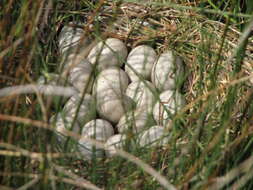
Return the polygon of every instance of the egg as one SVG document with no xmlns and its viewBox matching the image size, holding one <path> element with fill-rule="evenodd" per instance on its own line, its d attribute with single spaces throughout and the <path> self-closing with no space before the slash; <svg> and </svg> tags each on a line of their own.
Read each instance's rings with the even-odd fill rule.
<svg viewBox="0 0 253 190">
<path fill-rule="evenodd" d="M 108 121 L 100 119 L 95 119 L 97 120 L 93 120 L 87 123 L 84 126 L 82 130 L 82 135 L 79 141 L 79 145 L 78 147 L 81 153 L 85 158 L 89 160 L 91 159 L 93 155 L 96 155 L 97 158 L 99 158 L 103 157 L 104 153 L 104 150 L 99 148 L 97 148 L 90 142 L 85 139 L 87 137 L 95 140 L 100 142 L 104 142 L 110 137 L 114 134 L 114 130 L 112 126 Z"/>
<path fill-rule="evenodd" d="M 157 57 L 157 55 L 154 49 L 146 45 L 142 45 L 134 48 L 129 54 L 127 58 L 127 63 L 125 66 L 125 70 L 129 76 L 131 80 L 132 81 L 136 81 L 140 80 L 140 76 L 144 78 L 142 79 L 149 80 L 150 80 L 152 68 L 155 61 Z"/>
<path fill-rule="evenodd" d="M 153 111 L 153 116 L 157 123 L 161 125 L 166 125 L 172 119 L 173 115 L 183 107 L 185 103 L 184 97 L 178 92 L 177 91 L 167 90 L 160 94 L 160 96 L 159 96 L 161 101 L 158 101 L 155 105 Z"/>
<path fill-rule="evenodd" d="M 94 85 L 93 90 L 94 95 L 99 96 L 104 96 L 103 93 L 109 90 L 115 94 L 119 95 L 124 94 L 129 82 L 129 79 L 126 73 L 122 69 L 115 67 L 110 67 L 100 72 L 96 80 Z"/>
<path fill-rule="evenodd" d="M 184 74 L 183 63 L 181 59 L 182 58 L 176 57 L 178 56 L 173 55 L 172 51 L 168 51 L 160 55 L 157 61 L 154 65 L 152 69 L 151 79 L 153 84 L 155 85 L 155 87 L 161 91 L 169 90 L 173 90 L 180 87 L 181 86 L 177 86 L 180 84 L 180 80 L 182 80 Z"/>
<path fill-rule="evenodd" d="M 156 123 L 155 122 L 152 116 L 146 111 L 142 109 L 138 109 L 133 111 L 128 112 L 121 117 L 116 127 L 117 127 L 119 133 L 128 133 L 137 134 L 147 128 L 148 128 Z"/>
<path fill-rule="evenodd" d="M 80 106 L 79 112 L 77 114 L 77 123 L 82 126 L 83 125 L 89 121 L 96 118 L 96 113 L 95 98 L 88 94 L 85 94 L 85 96 L 82 102 L 80 103 L 81 100 L 81 95 L 79 94 L 80 95 L 73 96 L 67 101 L 63 108 L 63 113 L 65 117 L 71 118 L 72 122 L 75 117 L 77 109 L 79 105 L 80 104 Z"/>
<path fill-rule="evenodd" d="M 111 157 L 115 156 L 116 152 L 116 149 L 123 149 L 123 147 L 125 143 L 126 139 L 126 135 L 122 134 L 118 134 L 114 135 L 108 138 L 105 144 L 106 152 L 107 157 Z"/>
<path fill-rule="evenodd" d="M 121 40 L 114 38 L 109 38 L 104 41 L 99 42 L 95 47 L 93 47 L 87 57 L 87 58 L 91 63 L 92 64 L 97 64 L 97 67 L 100 71 L 110 66 L 114 66 L 121 67 L 123 64 L 128 52 L 127 53 L 127 49 L 125 45 Z"/>
<path fill-rule="evenodd" d="M 57 113 L 59 114 L 54 115 L 50 118 L 50 122 L 51 124 L 55 124 L 55 129 L 58 133 L 57 134 L 57 139 L 58 139 L 60 143 L 64 143 L 66 139 L 65 136 L 67 136 L 69 130 L 70 131 L 79 134 L 81 130 L 81 129 L 78 123 L 75 123 L 73 126 L 73 128 L 71 128 L 72 126 L 72 122 L 71 118 L 67 117 L 64 117 L 61 113 Z"/>
<path fill-rule="evenodd" d="M 135 81 L 129 84 L 129 85 L 126 90 L 126 95 L 133 99 L 137 105 L 137 107 L 141 107 L 146 110 L 150 112 L 152 112 L 153 107 L 155 102 L 155 93 L 157 93 L 155 88 L 154 86 L 151 82 L 144 80 L 146 81 Z"/>
<path fill-rule="evenodd" d="M 134 101 L 129 97 L 125 95 L 116 95 L 112 92 L 110 90 L 103 93 L 103 96 L 99 96 L 99 99 L 97 99 L 97 109 L 100 116 L 100 117 L 105 119 L 115 124 L 116 124 L 123 115 L 127 112 L 134 109 L 135 105 Z"/>
<path fill-rule="evenodd" d="M 58 45 L 59 49 L 62 54 L 67 51 L 73 49 L 73 47 L 77 46 L 80 41 L 80 40 L 84 34 L 84 33 L 83 29 L 75 27 L 68 26 L 64 26 L 61 31 L 59 35 L 58 41 Z"/>
<path fill-rule="evenodd" d="M 69 81 L 78 91 L 82 93 L 85 89 L 86 91 L 84 92 L 91 93 L 94 80 L 94 74 L 92 66 L 87 60 L 82 60 L 79 64 L 74 67 L 70 69 L 69 76 Z"/>
<path fill-rule="evenodd" d="M 169 143 L 170 138 L 168 134 L 163 126 L 152 126 L 152 127 L 146 130 L 142 133 L 139 136 L 139 145 L 142 147 L 153 147 L 164 146 Z"/>
</svg>

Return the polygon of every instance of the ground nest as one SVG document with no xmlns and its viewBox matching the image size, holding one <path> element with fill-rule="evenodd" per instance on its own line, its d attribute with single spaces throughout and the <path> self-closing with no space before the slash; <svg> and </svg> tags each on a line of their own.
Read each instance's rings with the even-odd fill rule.
<svg viewBox="0 0 253 190">
<path fill-rule="evenodd" d="M 234 52 L 239 42 L 239 39 L 242 33 L 231 23 L 227 26 L 225 22 L 221 22 L 209 19 L 201 13 L 194 10 L 181 10 L 164 6 L 154 5 L 142 5 L 138 3 L 124 3 L 120 4 L 114 3 L 108 3 L 96 9 L 95 13 L 84 13 L 86 22 L 76 26 L 85 29 L 85 36 L 93 35 L 93 38 L 105 39 L 109 37 L 117 38 L 123 40 L 129 49 L 137 46 L 143 44 L 151 45 L 160 54 L 166 50 L 172 50 L 183 59 L 187 72 L 185 83 L 183 90 L 188 103 L 194 102 L 197 97 L 203 96 L 201 100 L 206 100 L 210 90 L 218 91 L 216 102 L 218 106 L 223 104 L 227 92 L 228 86 L 239 78 L 249 76 L 252 72 L 252 68 L 253 58 L 252 54 L 253 48 L 253 40 L 249 40 L 240 72 L 236 77 L 233 73 L 235 63 Z M 244 86 L 243 91 L 247 91 L 252 84 L 247 78 Z M 212 89 L 212 82 L 215 78 L 215 89 Z M 87 49 L 90 49 L 96 44 L 94 43 Z M 201 89 L 198 87 L 202 85 Z"/>
</svg>

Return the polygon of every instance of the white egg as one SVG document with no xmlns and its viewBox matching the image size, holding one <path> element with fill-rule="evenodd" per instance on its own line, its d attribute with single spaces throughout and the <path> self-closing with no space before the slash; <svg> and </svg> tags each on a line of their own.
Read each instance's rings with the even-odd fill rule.
<svg viewBox="0 0 253 190">
<path fill-rule="evenodd" d="M 105 142 L 106 152 L 107 157 L 113 157 L 116 153 L 116 149 L 122 149 L 124 145 L 126 139 L 126 135 L 122 134 L 116 134 L 118 135 L 114 135 L 107 139 L 106 144 Z"/>
<path fill-rule="evenodd" d="M 164 125 L 168 124 L 169 120 L 170 122 L 172 118 L 175 113 L 179 111 L 184 106 L 185 102 L 184 98 L 179 92 L 175 91 L 167 90 L 160 94 L 160 96 L 159 96 L 161 101 L 158 101 L 155 105 L 153 110 L 153 114 L 154 118 L 158 124 Z"/>
<path fill-rule="evenodd" d="M 150 128 L 149 128 L 139 135 L 139 143 L 141 147 L 151 147 L 164 146 L 169 142 L 170 138 L 168 135 L 168 133 L 163 126 L 154 126 Z"/>
<path fill-rule="evenodd" d="M 152 112 L 153 107 L 155 102 L 155 97 L 154 93 L 156 93 L 156 90 L 154 86 L 151 82 L 144 80 L 146 81 L 135 81 L 129 84 L 129 85 L 126 90 L 126 95 L 133 99 L 137 105 L 137 107 L 141 107 L 146 110 L 150 112 Z"/>
<path fill-rule="evenodd" d="M 78 147 L 81 153 L 85 158 L 89 160 L 91 159 L 94 154 L 95 156 L 100 158 L 103 157 L 104 153 L 104 150 L 99 148 L 98 148 L 90 142 L 85 139 L 87 137 L 95 140 L 100 142 L 104 142 L 110 137 L 114 134 L 114 130 L 112 126 L 108 121 L 100 119 L 96 119 L 89 122 L 83 127 L 82 131 L 82 135 L 79 141 L 79 145 Z"/>
<path fill-rule="evenodd" d="M 94 85 L 93 90 L 94 95 L 99 96 L 104 96 L 103 93 L 109 90 L 114 91 L 114 94 L 120 95 L 125 93 L 125 91 L 128 85 L 129 81 L 127 74 L 121 69 L 117 67 L 109 67 L 109 68 L 104 70 L 100 72 L 96 80 Z"/>
<path fill-rule="evenodd" d="M 173 55 L 172 51 L 167 51 L 167 52 L 160 55 L 157 62 L 154 65 L 152 69 L 151 79 L 156 88 L 160 90 L 160 91 L 171 90 L 175 89 L 176 88 L 180 86 L 177 86 L 182 78 L 184 73 L 182 60 L 178 57 Z"/>
<path fill-rule="evenodd" d="M 80 92 L 82 93 L 85 89 L 86 91 L 84 92 L 91 93 L 92 88 L 94 80 L 94 74 L 92 66 L 87 60 L 82 60 L 80 63 L 71 69 L 70 68 L 69 78 L 68 78 L 70 83 Z"/>
<path fill-rule="evenodd" d="M 136 134 L 146 129 L 155 124 L 153 117 L 146 111 L 142 109 L 136 109 L 138 110 L 128 112 L 121 117 L 116 127 L 118 128 L 119 133 L 131 133 Z"/>
<path fill-rule="evenodd" d="M 72 122 L 75 117 L 79 104 L 81 105 L 80 106 L 79 111 L 77 114 L 77 120 L 76 122 L 81 126 L 90 121 L 91 120 L 96 118 L 96 113 L 95 98 L 88 94 L 85 94 L 85 96 L 82 102 L 80 103 L 81 100 L 81 95 L 79 94 L 80 95 L 73 96 L 68 100 L 64 106 L 63 111 L 63 113 L 66 117 L 71 118 Z"/>
<path fill-rule="evenodd" d="M 81 129 L 78 123 L 75 123 L 72 128 L 72 123 L 71 119 L 67 117 L 63 117 L 61 113 L 57 113 L 59 114 L 54 115 L 50 118 L 50 122 L 51 124 L 55 124 L 55 130 L 58 132 L 57 137 L 60 143 L 64 143 L 66 139 L 65 135 L 66 137 L 69 131 L 79 134 L 80 134 Z"/>
<path fill-rule="evenodd" d="M 104 91 L 103 96 L 99 96 L 99 97 L 97 100 L 97 109 L 100 116 L 100 117 L 105 119 L 113 123 L 117 123 L 122 116 L 127 112 L 133 109 L 134 109 L 135 105 L 134 101 L 129 97 L 125 95 L 119 95 L 115 94 L 109 90 L 105 92 Z"/>
<path fill-rule="evenodd" d="M 60 33 L 58 40 L 58 46 L 60 50 L 61 53 L 63 53 L 77 45 L 80 41 L 80 40 L 84 34 L 84 30 L 76 27 L 64 26 Z"/>
<path fill-rule="evenodd" d="M 140 77 L 138 75 L 142 76 L 144 80 L 150 80 L 152 68 L 155 61 L 157 57 L 157 55 L 154 49 L 146 45 L 142 45 L 134 48 L 129 54 L 127 58 L 127 63 L 125 66 L 125 70 L 129 76 L 131 80 L 131 81 L 135 81 L 140 80 Z"/>
<path fill-rule="evenodd" d="M 127 49 L 125 45 L 121 40 L 114 38 L 108 38 L 107 40 L 99 42 L 95 47 L 93 47 L 89 54 L 87 58 L 91 63 L 91 64 L 95 64 L 96 62 L 98 70 L 102 70 L 109 67 L 110 66 L 114 66 L 121 67 L 127 55 Z"/>
</svg>

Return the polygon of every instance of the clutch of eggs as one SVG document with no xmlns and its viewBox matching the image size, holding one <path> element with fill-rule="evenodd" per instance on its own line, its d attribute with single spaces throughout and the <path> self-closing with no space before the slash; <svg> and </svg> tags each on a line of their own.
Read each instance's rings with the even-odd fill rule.
<svg viewBox="0 0 253 190">
<path fill-rule="evenodd" d="M 171 120 L 174 114 L 178 111 L 184 106 L 185 102 L 184 98 L 179 92 L 170 90 L 169 90 L 162 92 L 159 97 L 161 101 L 157 100 L 159 101 L 155 104 L 153 111 L 153 116 L 156 122 L 161 125 L 165 125 L 169 123 Z"/>
<path fill-rule="evenodd" d="M 170 138 L 169 137 L 164 127 L 162 126 L 154 126 L 144 131 L 143 133 L 139 134 L 139 143 L 141 147 L 152 147 L 163 146 L 167 144 Z"/>
<path fill-rule="evenodd" d="M 90 138 L 95 140 L 99 142 L 106 142 L 107 139 L 113 135 L 114 135 L 114 130 L 112 126 L 108 121 L 100 119 L 95 119 L 85 124 L 82 130 L 82 135 L 79 141 L 79 145 L 78 147 L 81 153 L 86 159 L 90 160 L 92 157 L 94 155 L 99 158 L 103 157 L 104 153 L 104 150 L 100 148 L 97 148 L 96 145 L 93 144 L 86 139 L 89 138 Z"/>
<path fill-rule="evenodd" d="M 140 80 L 140 76 L 143 78 L 141 79 L 149 80 L 151 76 L 151 73 L 153 65 L 157 57 L 156 53 L 154 49 L 146 45 L 142 45 L 134 48 L 129 54 L 127 58 L 127 63 L 125 66 L 125 70 L 129 76 L 131 80 L 132 81 L 136 81 Z"/>
<path fill-rule="evenodd" d="M 184 105 L 184 99 L 182 95 L 174 90 L 177 86 L 177 80 L 183 72 L 182 62 L 179 57 L 174 56 L 172 52 L 168 51 L 162 54 L 158 58 L 154 49 L 145 45 L 136 46 L 127 56 L 127 49 L 125 45 L 121 40 L 113 38 L 109 38 L 100 42 L 92 48 L 87 57 L 83 57 L 78 54 L 72 54 L 65 57 L 66 59 L 62 66 L 64 70 L 69 69 L 69 82 L 77 89 L 81 92 L 86 88 L 88 93 L 92 92 L 93 98 L 90 94 L 85 95 L 83 102 L 81 103 L 79 112 L 77 115 L 77 126 L 83 126 L 79 149 L 86 159 L 90 159 L 93 154 L 100 158 L 105 152 L 93 146 L 86 138 L 93 138 L 101 142 L 106 142 L 107 156 L 115 155 L 115 148 L 122 148 L 126 137 L 124 133 L 130 130 L 133 134 L 138 134 L 140 146 L 158 146 L 166 144 L 169 140 L 168 137 L 164 137 L 165 133 L 164 126 L 171 120 L 173 115 Z M 82 30 L 65 27 L 60 35 L 59 46 L 61 52 L 68 51 L 77 45 L 81 38 Z M 69 101 L 64 105 L 63 112 L 70 123 L 75 116 L 80 100 L 80 95 L 71 97 Z M 115 124 L 120 134 L 114 135 L 113 128 L 110 123 Z M 95 67 L 99 73 L 96 78 L 90 75 Z M 161 102 L 157 101 L 158 97 L 157 90 L 161 92 L 160 96 Z M 100 119 L 96 119 L 96 111 L 98 112 Z M 153 126 L 155 123 L 162 126 Z M 77 35 L 73 35 L 76 31 Z M 66 34 L 64 36 L 64 29 Z"/>
<path fill-rule="evenodd" d="M 79 93 L 78 95 L 72 96 L 66 103 L 63 108 L 63 113 L 65 116 L 66 117 L 71 118 L 72 122 L 73 121 L 75 117 L 79 125 L 83 125 L 91 120 L 96 118 L 96 114 L 95 101 L 94 97 L 86 93 L 81 103 L 81 96 Z M 77 111 L 78 107 L 79 109 L 78 114 Z M 79 106 L 80 103 L 80 108 Z M 77 113 L 77 117 L 76 115 Z"/>
<path fill-rule="evenodd" d="M 99 42 L 96 46 L 93 47 L 88 55 L 87 59 L 92 63 L 90 64 L 97 64 L 97 67 L 100 71 L 111 66 L 115 66 L 120 67 L 122 66 L 125 59 L 127 55 L 127 49 L 125 45 L 121 40 L 114 38 L 109 38 L 104 41 Z"/>
<path fill-rule="evenodd" d="M 172 51 L 168 51 L 160 55 L 157 61 L 154 65 L 152 69 L 151 79 L 156 88 L 161 91 L 169 90 L 173 90 L 177 88 L 179 84 L 180 80 L 182 77 L 184 72 L 183 71 L 183 65 L 182 60 L 178 57 L 173 55 Z"/>
</svg>

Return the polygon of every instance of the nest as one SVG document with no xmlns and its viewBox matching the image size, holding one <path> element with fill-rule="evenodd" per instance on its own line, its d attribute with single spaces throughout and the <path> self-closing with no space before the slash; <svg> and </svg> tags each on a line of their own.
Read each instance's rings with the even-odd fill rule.
<svg viewBox="0 0 253 190">
<path fill-rule="evenodd" d="M 152 46 L 159 54 L 168 49 L 172 50 L 184 60 L 188 72 L 184 87 L 184 91 L 188 102 L 194 101 L 198 96 L 208 94 L 212 82 L 210 78 L 211 72 L 215 72 L 213 67 L 218 67 L 215 74 L 216 88 L 218 89 L 226 89 L 231 82 L 236 79 L 233 74 L 235 62 L 233 55 L 235 49 L 238 45 L 241 32 L 237 30 L 235 26 L 231 25 L 227 27 L 225 23 L 209 19 L 204 15 L 195 10 L 185 9 L 178 9 L 170 7 L 137 3 L 116 3 L 110 2 L 97 9 L 96 16 L 94 14 L 87 14 L 87 23 L 84 27 L 87 33 L 101 32 L 100 38 L 114 37 L 123 40 L 129 49 L 142 44 L 147 44 Z M 243 61 L 242 68 L 237 77 L 247 76 L 252 73 L 253 63 L 253 41 L 251 37 L 248 43 Z M 227 94 L 225 90 L 217 96 L 217 101 L 221 103 Z M 199 80 L 204 84 L 200 93 L 199 88 Z M 250 80 L 246 83 L 251 86 Z"/>
</svg>

